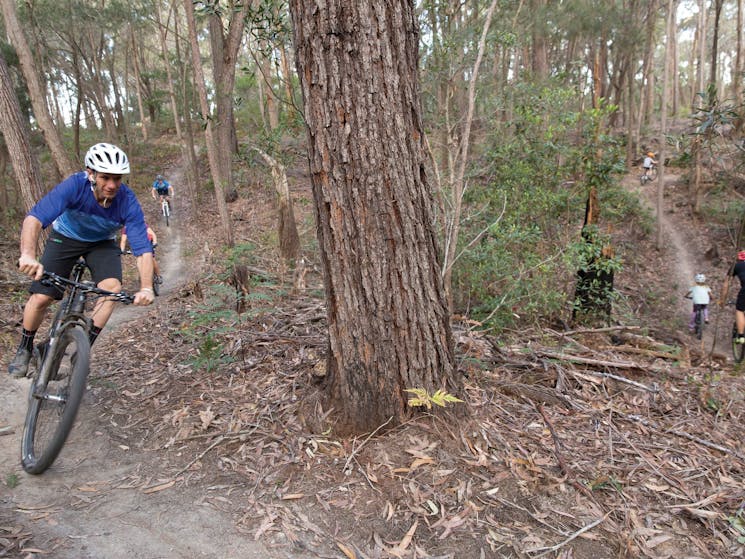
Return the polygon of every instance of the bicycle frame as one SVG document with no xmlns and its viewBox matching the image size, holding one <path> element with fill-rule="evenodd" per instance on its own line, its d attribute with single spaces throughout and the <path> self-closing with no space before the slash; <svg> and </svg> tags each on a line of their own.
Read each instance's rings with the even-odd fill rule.
<svg viewBox="0 0 745 559">
<path fill-rule="evenodd" d="M 36 370 L 30 391 L 21 447 L 21 462 L 25 471 L 31 474 L 41 474 L 54 462 L 72 429 L 78 409 L 82 401 L 90 368 L 90 348 L 89 337 L 92 320 L 85 315 L 85 307 L 88 300 L 105 297 L 115 301 L 132 303 L 134 298 L 126 293 L 117 293 L 98 288 L 92 281 L 82 281 L 88 266 L 82 258 L 74 264 L 70 279 L 45 271 L 41 280 L 42 284 L 55 287 L 63 292 L 64 297 L 50 327 L 48 339 L 35 347 Z M 64 360 L 63 376 L 58 376 Z"/>
<path fill-rule="evenodd" d="M 37 387 L 46 385 L 49 379 L 51 361 L 46 358 L 52 354 L 57 343 L 64 324 L 75 322 L 81 325 L 86 331 L 90 330 L 91 320 L 84 315 L 87 291 L 83 290 L 79 284 L 84 284 L 82 280 L 88 265 L 81 259 L 74 265 L 70 281 L 51 273 L 45 273 L 45 277 L 42 281 L 61 289 L 68 295 L 63 299 L 50 327 L 49 338 L 45 343 L 45 352 L 41 357 L 40 370 L 35 382 L 33 394 L 34 397 L 42 397 L 37 392 Z M 86 282 L 91 287 L 96 287 L 90 282 Z M 49 395 L 48 399 L 58 399 Z"/>
</svg>

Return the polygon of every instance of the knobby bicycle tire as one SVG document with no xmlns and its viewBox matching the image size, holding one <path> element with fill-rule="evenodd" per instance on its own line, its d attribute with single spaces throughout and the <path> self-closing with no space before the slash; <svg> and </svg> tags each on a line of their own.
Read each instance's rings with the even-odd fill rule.
<svg viewBox="0 0 745 559">
<path fill-rule="evenodd" d="M 737 329 L 737 323 L 733 324 L 732 336 L 732 340 L 733 356 L 736 363 L 740 363 L 745 356 L 745 344 L 737 343 L 738 334 Z"/>
<path fill-rule="evenodd" d="M 153 283 L 152 281 L 153 288 L 153 292 L 155 296 L 159 296 L 160 292 L 160 281 L 158 276 L 154 273 L 153 274 Z"/>
<path fill-rule="evenodd" d="M 49 382 L 42 383 L 38 374 L 33 378 L 22 440 L 22 466 L 28 474 L 41 474 L 52 464 L 59 454 L 73 426 L 75 418 L 84 394 L 90 363 L 90 346 L 87 333 L 84 328 L 78 325 L 71 325 L 63 327 L 52 354 L 46 356 L 46 360 L 50 360 Z"/>
<path fill-rule="evenodd" d="M 170 204 L 166 199 L 162 205 L 162 212 L 165 220 L 166 226 L 169 226 L 170 212 Z"/>
<path fill-rule="evenodd" d="M 695 312 L 695 334 L 697 339 L 701 341 L 703 333 L 704 326 L 703 313 L 700 309 Z"/>
</svg>

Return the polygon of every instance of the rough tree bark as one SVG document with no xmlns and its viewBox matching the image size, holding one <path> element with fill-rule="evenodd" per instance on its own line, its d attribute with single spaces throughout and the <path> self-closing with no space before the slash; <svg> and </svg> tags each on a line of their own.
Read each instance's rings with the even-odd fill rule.
<svg viewBox="0 0 745 559">
<path fill-rule="evenodd" d="M 47 107 L 45 91 L 38 74 L 31 51 L 16 14 L 15 2 L 11 0 L 0 0 L 7 34 L 18 55 L 21 68 L 27 84 L 35 118 L 43 134 L 61 177 L 65 177 L 73 173 L 76 169 L 63 146 L 61 138 L 52 120 Z"/>
<path fill-rule="evenodd" d="M 342 0 L 331 3 L 314 0 L 290 0 L 297 69 L 300 78 L 309 143 L 310 172 L 316 211 L 318 237 L 325 282 L 329 337 L 326 387 L 331 403 L 339 413 L 336 432 L 367 432 L 389 421 L 400 424 L 407 416 L 407 388 L 457 390 L 452 336 L 432 223 L 432 196 L 425 173 L 418 67 L 418 31 L 414 0 Z"/>
<path fill-rule="evenodd" d="M 28 136 L 27 124 L 23 117 L 5 59 L 0 54 L 0 128 L 7 147 L 25 211 L 28 211 L 41 196 L 44 190 L 37 162 L 32 152 Z"/>
</svg>

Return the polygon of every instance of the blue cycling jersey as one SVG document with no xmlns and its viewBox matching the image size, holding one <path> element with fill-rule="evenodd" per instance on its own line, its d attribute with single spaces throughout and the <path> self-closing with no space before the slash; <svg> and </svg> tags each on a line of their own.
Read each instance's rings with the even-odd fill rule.
<svg viewBox="0 0 745 559">
<path fill-rule="evenodd" d="M 160 181 L 156 180 L 153 184 L 153 188 L 160 194 L 168 194 L 169 189 L 171 185 L 165 180 Z"/>
<path fill-rule="evenodd" d="M 96 200 L 89 181 L 85 172 L 79 172 L 69 177 L 57 185 L 35 205 L 28 214 L 38 219 L 44 228 L 52 225 L 53 230 L 67 237 L 85 242 L 96 242 L 115 238 L 122 226 L 127 226 L 130 245 L 133 253 L 138 256 L 152 250 L 147 234 L 143 211 L 134 193 L 127 185 L 123 184 L 107 208 L 102 207 Z"/>
</svg>

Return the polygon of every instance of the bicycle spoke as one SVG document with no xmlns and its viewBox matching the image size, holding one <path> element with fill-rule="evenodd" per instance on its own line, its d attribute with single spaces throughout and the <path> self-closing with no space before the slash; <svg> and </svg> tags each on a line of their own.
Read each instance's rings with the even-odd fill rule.
<svg viewBox="0 0 745 559">
<path fill-rule="evenodd" d="M 71 429 L 84 392 L 88 370 L 90 346 L 85 331 L 79 326 L 70 326 L 64 330 L 52 352 L 48 357 L 49 381 L 44 383 L 35 378 L 32 389 L 22 442 L 22 461 L 24 469 L 29 473 L 38 474 L 48 468 L 58 455 Z"/>
</svg>

